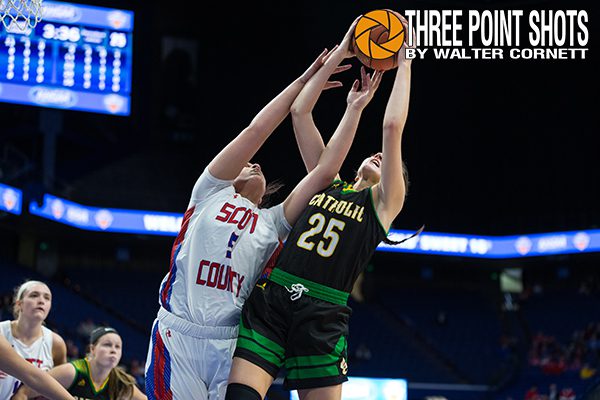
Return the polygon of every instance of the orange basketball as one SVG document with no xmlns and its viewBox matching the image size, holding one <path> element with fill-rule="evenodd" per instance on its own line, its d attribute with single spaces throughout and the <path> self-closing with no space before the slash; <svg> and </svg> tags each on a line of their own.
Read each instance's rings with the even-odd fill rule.
<svg viewBox="0 0 600 400">
<path fill-rule="evenodd" d="M 353 49 L 356 56 L 364 65 L 375 70 L 389 70 L 397 67 L 398 63 L 398 54 L 404 42 L 405 34 L 405 30 L 400 18 L 400 14 L 395 11 L 387 9 L 381 10 L 374 10 L 362 16 L 357 23 L 355 29 L 352 42 Z"/>
</svg>

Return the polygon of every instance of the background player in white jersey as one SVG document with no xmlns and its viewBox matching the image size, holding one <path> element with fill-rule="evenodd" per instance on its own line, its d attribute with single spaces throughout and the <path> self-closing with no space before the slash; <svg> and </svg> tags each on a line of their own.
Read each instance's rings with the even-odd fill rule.
<svg viewBox="0 0 600 400">
<path fill-rule="evenodd" d="M 37 281 L 27 281 L 15 290 L 13 311 L 16 319 L 11 321 L 9 320 L 0 322 L 0 335 L 4 337 L 18 354 L 36 367 L 46 371 L 57 365 L 66 363 L 66 346 L 64 341 L 59 335 L 42 325 L 50 311 L 52 303 L 52 293 L 45 283 Z M 0 371 L 0 400 L 8 399 L 18 388 L 21 383 L 19 379 Z"/>
<path fill-rule="evenodd" d="M 371 99 L 380 81 L 378 77 L 371 78 L 360 90 L 354 87 L 356 103 L 348 108 L 342 121 L 323 152 L 316 167 L 295 187 L 283 203 L 268 209 L 259 208 L 266 186 L 266 181 L 259 165 L 250 163 L 251 159 L 270 135 L 289 113 L 290 107 L 305 83 L 326 61 L 325 51 L 305 72 L 259 112 L 252 122 L 212 160 L 195 184 L 188 209 L 184 216 L 181 229 L 172 249 L 170 271 L 162 282 L 160 290 L 160 309 L 152 330 L 152 336 L 146 366 L 146 391 L 148 399 L 224 399 L 231 360 L 237 334 L 241 308 L 268 260 L 283 240 L 313 194 L 330 184 L 341 166 L 350 147 L 362 110 Z M 340 86 L 338 82 L 328 86 Z"/>
</svg>

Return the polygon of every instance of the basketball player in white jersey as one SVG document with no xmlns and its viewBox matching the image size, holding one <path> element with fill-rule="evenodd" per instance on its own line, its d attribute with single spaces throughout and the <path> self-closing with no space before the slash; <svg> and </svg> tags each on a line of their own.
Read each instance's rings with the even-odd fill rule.
<svg viewBox="0 0 600 400">
<path fill-rule="evenodd" d="M 323 65 L 328 55 L 325 50 L 305 72 L 259 112 L 252 122 L 210 162 L 194 186 L 189 205 L 171 252 L 170 270 L 163 280 L 160 289 L 158 318 L 153 325 L 146 367 L 146 394 L 150 400 L 224 399 L 231 362 L 237 334 L 241 308 L 270 257 L 284 240 L 298 217 L 310 199 L 317 191 L 326 187 L 333 181 L 350 147 L 362 110 L 372 97 L 379 83 L 369 78 L 360 90 L 357 85 L 353 86 L 356 104 L 348 104 L 344 117 L 319 159 L 318 165 L 298 184 L 284 202 L 271 208 L 259 207 L 266 189 L 265 178 L 259 165 L 250 163 L 251 159 L 274 130 L 286 117 L 294 100 L 310 77 Z M 342 85 L 338 82 L 328 82 L 323 89 Z M 348 68 L 339 66 L 335 72 Z"/>
<path fill-rule="evenodd" d="M 44 326 L 43 323 L 50 311 L 52 303 L 52 296 L 49 288 L 45 283 L 37 281 L 27 281 L 18 288 L 15 293 L 13 310 L 16 320 L 9 320 L 0 322 L 0 335 L 4 337 L 18 354 L 36 367 L 42 370 L 47 371 L 57 365 L 66 363 L 66 346 L 64 341 L 60 336 Z M 0 400 L 8 400 L 21 384 L 21 380 L 0 371 Z"/>
</svg>

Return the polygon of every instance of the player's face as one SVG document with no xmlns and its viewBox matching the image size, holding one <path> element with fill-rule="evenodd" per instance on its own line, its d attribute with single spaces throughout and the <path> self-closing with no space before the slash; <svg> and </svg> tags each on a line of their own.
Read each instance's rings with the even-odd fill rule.
<svg viewBox="0 0 600 400">
<path fill-rule="evenodd" d="M 50 290 L 46 285 L 41 284 L 37 284 L 26 290 L 19 302 L 20 304 L 20 312 L 19 317 L 44 321 L 48 315 L 52 304 L 52 296 Z"/>
<path fill-rule="evenodd" d="M 108 368 L 114 368 L 119 364 L 122 354 L 122 341 L 120 335 L 113 333 L 109 333 L 100 337 L 92 349 L 92 356 L 94 361 L 103 367 Z"/>
<path fill-rule="evenodd" d="M 266 189 L 266 180 L 259 164 L 248 163 L 246 167 L 245 166 L 234 181 L 234 187 L 238 193 L 243 193 L 250 197 L 262 198 Z"/>
<path fill-rule="evenodd" d="M 381 151 L 365 159 L 361 164 L 358 171 L 358 177 L 362 177 L 364 179 L 376 182 L 379 182 L 381 175 L 381 171 L 382 159 L 383 157 Z"/>
</svg>

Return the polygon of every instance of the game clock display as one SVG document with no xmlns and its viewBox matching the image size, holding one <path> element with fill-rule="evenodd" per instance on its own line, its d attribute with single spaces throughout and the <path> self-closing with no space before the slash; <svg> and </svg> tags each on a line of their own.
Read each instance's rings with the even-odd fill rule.
<svg viewBox="0 0 600 400">
<path fill-rule="evenodd" d="M 134 12 L 129 11 L 63 2 L 43 1 L 42 21 L 34 28 L 22 31 L 16 26 L 5 27 L 0 24 L 0 101 L 12 103 L 126 116 L 130 114 L 130 106 L 132 59 L 132 44 Z"/>
</svg>

